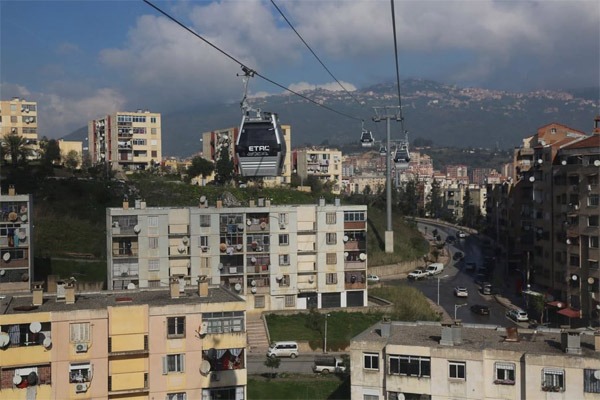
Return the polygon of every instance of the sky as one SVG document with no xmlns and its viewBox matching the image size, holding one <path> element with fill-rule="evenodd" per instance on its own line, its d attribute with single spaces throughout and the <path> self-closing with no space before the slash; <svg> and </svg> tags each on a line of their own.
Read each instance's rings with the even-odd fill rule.
<svg viewBox="0 0 600 400">
<path fill-rule="evenodd" d="M 278 85 L 258 77 L 249 80 L 249 95 L 256 96 L 285 92 L 279 85 L 297 91 L 319 87 L 342 91 L 337 80 L 349 91 L 396 80 L 391 2 L 387 0 L 234 0 L 212 1 L 172 0 L 148 0 L 211 43 L 214 48 L 164 16 L 142 0 L 54 0 L 35 1 L 0 0 L 0 99 L 19 97 L 38 102 L 39 137 L 60 138 L 85 125 L 89 120 L 117 111 L 144 109 L 165 114 L 199 105 L 239 102 L 243 94 L 240 62 Z M 485 0 L 394 0 L 400 79 L 421 78 L 461 86 L 514 91 L 590 87 L 600 87 L 600 0 L 493 1 Z M 289 26 L 286 18 L 335 78 L 331 76 Z"/>
</svg>

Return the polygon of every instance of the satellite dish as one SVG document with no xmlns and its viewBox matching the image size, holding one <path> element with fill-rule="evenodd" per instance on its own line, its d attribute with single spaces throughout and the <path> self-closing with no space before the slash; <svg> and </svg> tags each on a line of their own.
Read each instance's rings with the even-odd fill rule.
<svg viewBox="0 0 600 400">
<path fill-rule="evenodd" d="M 256 257 L 252 257 L 251 259 L 251 263 L 254 264 L 258 261 L 257 260 Z"/>
<path fill-rule="evenodd" d="M 596 280 L 592 277 L 589 277 L 587 281 L 589 285 L 593 285 L 595 281 Z"/>
<path fill-rule="evenodd" d="M 185 236 L 182 238 L 182 242 L 185 244 L 188 244 L 189 240 L 189 237 Z"/>
<path fill-rule="evenodd" d="M 19 239 L 20 240 L 22 241 L 26 239 L 26 235 L 25 231 L 19 231 L 19 233 L 17 235 Z"/>
<path fill-rule="evenodd" d="M 28 218 L 27 215 L 21 215 L 20 219 L 21 219 L 22 222 L 26 222 Z"/>
<path fill-rule="evenodd" d="M 45 348 L 50 348 L 52 344 L 52 341 L 50 337 L 45 337 L 42 343 Z"/>
<path fill-rule="evenodd" d="M 254 280 L 251 281 L 251 286 L 254 286 L 252 287 L 256 286 L 256 281 Z"/>
<path fill-rule="evenodd" d="M 239 231 L 243 231 L 244 229 L 244 225 L 240 223 L 237 227 Z"/>
<path fill-rule="evenodd" d="M 129 290 L 133 290 L 136 289 L 136 285 L 134 283 L 130 282 L 127 286 L 128 291 Z"/>
<path fill-rule="evenodd" d="M 594 162 L 594 166 L 600 167 L 600 160 L 595 160 Z M 596 372 L 598 372 L 597 370 Z"/>
<path fill-rule="evenodd" d="M 257 288 L 256 287 L 252 287 L 251 290 L 251 291 L 254 295 L 257 291 Z"/>
<path fill-rule="evenodd" d="M 576 281 L 580 278 L 575 274 L 574 273 L 571 277 L 571 279 L 574 281 Z"/>
<path fill-rule="evenodd" d="M 249 219 L 246 220 L 246 225 L 251 226 L 252 225 L 252 221 Z"/>
<path fill-rule="evenodd" d="M 283 275 L 280 274 L 276 276 L 276 280 L 279 281 L 281 281 L 283 279 Z"/>
<path fill-rule="evenodd" d="M 240 292 L 242 288 L 241 284 L 237 283 L 236 283 L 234 287 L 234 289 L 238 292 Z"/>
<path fill-rule="evenodd" d="M 567 161 L 566 160 L 562 160 L 561 163 L 563 166 L 567 165 Z"/>
<path fill-rule="evenodd" d="M 206 200 L 206 196 L 202 195 L 200 198 L 200 203 L 205 203 L 207 199 Z"/>
<path fill-rule="evenodd" d="M 344 258 L 347 259 L 349 255 L 349 253 L 348 252 L 344 252 Z"/>
<path fill-rule="evenodd" d="M 133 229 L 136 234 L 139 234 L 141 231 L 141 227 L 139 225 L 135 225 Z"/>
<path fill-rule="evenodd" d="M 6 274 L 6 270 L 2 269 L 1 271 L 0 269 L 0 276 L 4 276 Z"/>
<path fill-rule="evenodd" d="M 38 333 L 40 332 L 42 327 L 40 322 L 35 321 L 31 323 L 30 322 L 29 330 L 33 333 Z"/>
<path fill-rule="evenodd" d="M 11 256 L 9 252 L 5 252 L 7 253 L 4 253 L 2 257 L 5 262 L 8 262 L 10 260 Z"/>
<path fill-rule="evenodd" d="M 266 229 L 266 225 L 267 226 L 265 222 L 261 222 L 260 224 L 260 228 L 263 230 Z"/>
<path fill-rule="evenodd" d="M 243 249 L 243 245 L 241 244 L 237 244 L 236 247 L 237 250 L 240 251 Z"/>
<path fill-rule="evenodd" d="M 13 383 L 14 385 L 18 385 L 22 383 L 23 379 L 21 375 L 15 374 L 13 377 Z"/>
<path fill-rule="evenodd" d="M 6 346 L 10 343 L 10 337 L 8 333 L 4 332 L 0 332 L 0 348 L 2 348 Z"/>
<path fill-rule="evenodd" d="M 210 372 L 211 366 L 209 361 L 205 360 L 204 359 L 201 363 L 200 368 L 200 372 L 202 375 L 206 375 Z"/>
<path fill-rule="evenodd" d="M 530 178 L 529 176 L 529 181 L 532 182 L 536 181 L 535 180 L 535 177 L 531 176 Z"/>
<path fill-rule="evenodd" d="M 218 264 L 218 269 L 221 270 L 223 269 L 224 265 L 221 263 Z"/>
<path fill-rule="evenodd" d="M 537 160 L 538 164 L 543 164 L 543 158 L 542 160 L 541 158 Z"/>
<path fill-rule="evenodd" d="M 594 378 L 598 380 L 600 380 L 600 370 L 595 370 L 593 376 L 594 374 Z"/>
<path fill-rule="evenodd" d="M 179 246 L 178 247 L 178 252 L 180 253 L 184 253 L 185 251 L 185 246 L 181 245 Z"/>
<path fill-rule="evenodd" d="M 310 276 L 308 280 L 310 282 L 308 283 L 313 283 L 314 281 L 314 277 L 312 276 Z"/>
<path fill-rule="evenodd" d="M 343 241 L 346 242 L 350 239 L 349 238 L 346 234 L 343 238 Z"/>
<path fill-rule="evenodd" d="M 360 253 L 359 257 L 361 261 L 365 261 L 367 258 L 366 254 L 364 253 Z"/>
</svg>

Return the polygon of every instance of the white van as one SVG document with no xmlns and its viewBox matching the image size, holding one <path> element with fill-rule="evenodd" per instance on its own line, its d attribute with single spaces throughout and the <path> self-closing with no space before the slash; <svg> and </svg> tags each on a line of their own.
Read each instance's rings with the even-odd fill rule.
<svg viewBox="0 0 600 400">
<path fill-rule="evenodd" d="M 427 267 L 426 272 L 427 272 L 429 276 L 431 276 L 442 273 L 444 268 L 444 265 L 441 263 L 432 263 Z"/>
<path fill-rule="evenodd" d="M 298 356 L 298 346 L 297 342 L 293 341 L 283 341 L 281 342 L 273 342 L 270 346 L 267 352 L 267 356 L 272 358 L 281 357 L 289 357 L 294 358 Z"/>
</svg>

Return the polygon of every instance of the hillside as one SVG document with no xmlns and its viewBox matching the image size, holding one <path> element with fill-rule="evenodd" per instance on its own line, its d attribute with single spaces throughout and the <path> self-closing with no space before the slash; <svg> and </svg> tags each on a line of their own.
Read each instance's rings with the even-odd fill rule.
<svg viewBox="0 0 600 400">
<path fill-rule="evenodd" d="M 406 80 L 402 82 L 403 113 L 411 141 L 417 138 L 429 139 L 439 146 L 510 148 L 519 144 L 522 138 L 532 135 L 539 127 L 552 122 L 557 122 L 585 132 L 590 132 L 599 106 L 598 89 L 593 88 L 559 91 L 540 91 L 524 93 L 497 91 L 478 88 L 463 88 L 425 80 Z M 325 141 L 333 145 L 358 141 L 361 129 L 360 119 L 364 119 L 367 128 L 373 131 L 376 139 L 384 139 L 387 123 L 371 123 L 375 106 L 394 106 L 398 105 L 396 85 L 390 83 L 377 85 L 352 92 L 353 97 L 343 92 L 333 92 L 321 89 L 302 93 L 306 96 L 335 110 L 359 118 L 355 120 L 319 107 L 295 95 L 275 95 L 263 98 L 252 99 L 253 106 L 279 114 L 282 123 L 292 125 L 292 147 L 308 144 L 320 144 Z M 176 112 L 163 115 L 163 155 L 180 156 L 189 156 L 200 151 L 200 137 L 203 132 L 236 126 L 240 123 L 239 103 L 204 106 L 191 106 Z M 86 128 L 82 128 L 65 137 L 71 140 L 83 140 L 86 134 Z M 392 138 L 400 139 L 400 124 L 392 122 Z"/>
</svg>

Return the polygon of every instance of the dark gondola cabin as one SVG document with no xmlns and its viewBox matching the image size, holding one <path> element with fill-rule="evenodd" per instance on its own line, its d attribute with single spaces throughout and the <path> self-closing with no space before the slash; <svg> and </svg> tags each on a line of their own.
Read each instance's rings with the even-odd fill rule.
<svg viewBox="0 0 600 400">
<path fill-rule="evenodd" d="M 285 162 L 286 148 L 283 132 L 279 124 L 277 114 L 267 112 L 255 111 L 247 111 L 243 116 L 236 144 L 236 152 L 238 159 L 239 171 L 241 176 L 248 177 L 257 177 L 280 176 Z"/>
<path fill-rule="evenodd" d="M 408 150 L 408 146 L 406 144 L 402 144 L 399 149 L 396 150 L 394 158 L 394 163 L 396 164 L 396 168 L 400 169 L 404 169 L 408 168 L 410 160 L 410 155 Z"/>
<path fill-rule="evenodd" d="M 363 148 L 364 147 L 372 147 L 374 143 L 374 139 L 372 134 L 371 131 L 365 130 L 363 128 L 360 141 Z"/>
</svg>

